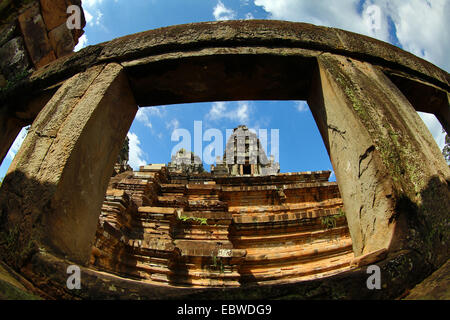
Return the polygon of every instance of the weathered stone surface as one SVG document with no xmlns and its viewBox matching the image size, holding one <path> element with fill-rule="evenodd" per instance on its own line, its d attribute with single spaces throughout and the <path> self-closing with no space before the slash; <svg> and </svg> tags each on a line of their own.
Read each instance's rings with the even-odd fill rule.
<svg viewBox="0 0 450 320">
<path fill-rule="evenodd" d="M 413 106 L 415 110 L 434 114 L 443 126 L 446 132 L 450 132 L 450 106 L 449 93 L 435 86 L 426 83 L 408 75 L 388 72 L 385 72 L 393 82 L 402 92 Z"/>
<path fill-rule="evenodd" d="M 413 247 L 422 252 L 427 258 L 427 262 L 438 266 L 444 262 L 448 254 L 448 234 L 445 227 L 450 203 L 450 196 L 447 183 L 450 179 L 450 171 L 431 135 L 409 102 L 384 74 L 369 64 L 351 59 L 323 53 L 318 59 L 318 72 L 314 80 L 309 103 L 332 161 L 341 192 L 353 242 L 354 251 L 356 256 L 381 249 L 398 250 L 402 248 Z M 432 198 L 439 199 L 439 206 Z"/>
<path fill-rule="evenodd" d="M 50 42 L 53 48 L 56 53 L 57 57 L 62 57 L 69 54 L 73 52 L 73 47 L 74 49 L 75 44 L 73 39 L 71 30 L 68 29 L 65 23 L 51 30 L 48 34 Z"/>
<path fill-rule="evenodd" d="M 411 290 L 404 299 L 407 300 L 450 300 L 450 261 L 447 261 L 444 265 Z"/>
<path fill-rule="evenodd" d="M 42 14 L 47 30 L 50 31 L 59 26 L 66 23 L 67 17 L 67 12 L 66 14 L 67 6 L 65 0 L 40 0 Z"/>
<path fill-rule="evenodd" d="M 39 68 L 56 59 L 55 54 L 50 44 L 47 34 L 47 30 L 39 10 L 39 5 L 36 4 L 19 16 L 18 20 L 24 39 L 25 44 L 32 61 L 36 68 Z"/>
<path fill-rule="evenodd" d="M 12 164 L 5 179 L 2 190 L 0 203 L 3 211 L 9 211 L 7 226 L 35 223 L 34 232 L 30 237 L 35 237 L 57 252 L 62 252 L 73 260 L 85 264 L 88 260 L 102 199 L 111 173 L 110 169 L 115 161 L 122 142 L 137 110 L 133 97 L 129 91 L 128 83 L 120 65 L 110 64 L 104 67 L 96 67 L 76 76 L 65 83 L 41 112 L 33 125 L 27 138 Z M 79 191 L 79 197 L 73 197 L 73 193 L 65 193 L 66 188 Z M 115 123 L 112 127 L 99 126 L 98 123 Z M 23 221 L 23 216 L 28 214 L 29 220 Z M 16 199 L 12 206 L 11 198 Z M 17 190 L 18 185 L 24 186 Z"/>
<path fill-rule="evenodd" d="M 2 73 L 6 76 L 7 79 L 13 80 L 22 75 L 22 79 L 24 76 L 26 71 L 30 66 L 28 56 L 23 41 L 21 37 L 17 37 L 4 44 L 0 49 L 0 65 Z"/>
<path fill-rule="evenodd" d="M 98 272 L 89 268 L 81 267 L 81 275 L 83 282 L 82 290 L 68 290 L 66 285 L 67 279 L 67 268 L 71 263 L 47 253 L 40 252 L 22 269 L 22 273 L 35 283 L 40 283 L 42 288 L 51 296 L 68 299 L 123 299 L 184 300 L 207 300 L 222 299 L 226 300 L 289 299 L 299 300 L 308 299 L 344 299 L 365 300 L 394 299 L 404 294 L 406 290 L 411 289 L 418 280 L 428 275 L 431 270 L 424 268 L 423 264 L 419 263 L 423 258 L 415 252 L 404 252 L 378 263 L 382 276 L 382 290 L 368 290 L 367 285 L 367 268 L 361 268 L 349 271 L 330 277 L 315 279 L 308 281 L 268 285 L 251 285 L 238 287 L 220 288 L 185 288 L 166 286 L 121 277 L 103 272 Z M 48 275 L 52 275 L 52 281 L 48 281 Z"/>
<path fill-rule="evenodd" d="M 16 23 L 13 23 L 4 27 L 0 30 L 0 47 L 13 38 L 16 33 L 17 29 L 17 27 Z"/>
<path fill-rule="evenodd" d="M 387 255 L 388 251 L 388 250 L 384 248 L 379 250 L 365 254 L 361 256 L 355 258 L 350 262 L 350 266 L 353 267 L 359 267 L 367 265 L 374 264 L 374 263 L 385 259 Z"/>
</svg>

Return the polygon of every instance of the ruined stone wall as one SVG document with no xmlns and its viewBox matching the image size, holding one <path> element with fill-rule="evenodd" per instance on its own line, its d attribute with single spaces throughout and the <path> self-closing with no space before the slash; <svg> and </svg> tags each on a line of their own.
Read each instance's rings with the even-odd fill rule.
<svg viewBox="0 0 450 320">
<path fill-rule="evenodd" d="M 250 283 L 275 283 L 306 280 L 327 276 L 348 270 L 353 257 L 352 244 L 342 208 L 343 204 L 336 183 L 326 181 L 330 172 L 281 174 L 277 176 L 237 177 L 205 178 L 202 182 L 199 175 L 194 181 L 180 181 L 180 176 L 162 168 L 154 169 L 150 166 L 143 166 L 139 172 L 129 172 L 113 178 L 103 203 L 91 259 L 91 266 L 127 277 L 161 285 L 166 284 L 173 286 L 238 286 Z"/>
<path fill-rule="evenodd" d="M 0 88 L 4 88 L 26 77 L 32 72 L 57 59 L 72 53 L 75 46 L 83 33 L 82 29 L 86 23 L 84 17 L 82 17 L 81 29 L 68 30 L 66 23 L 68 18 L 67 9 L 70 5 L 77 5 L 81 7 L 81 0 L 33 0 L 24 1 L 4 0 L 0 4 Z"/>
</svg>

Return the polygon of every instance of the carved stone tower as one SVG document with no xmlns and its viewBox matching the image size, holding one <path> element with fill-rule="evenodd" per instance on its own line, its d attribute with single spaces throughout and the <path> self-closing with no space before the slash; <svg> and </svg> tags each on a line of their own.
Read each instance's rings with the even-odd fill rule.
<svg viewBox="0 0 450 320">
<path fill-rule="evenodd" d="M 269 160 L 256 134 L 252 132 L 245 125 L 241 125 L 234 129 L 233 133 L 227 141 L 226 148 L 222 161 L 219 159 L 216 160 L 217 165 L 211 167 L 211 172 L 216 175 L 244 176 L 245 175 L 255 176 L 262 175 L 274 175 L 280 172 L 280 168 L 279 163 L 275 163 L 273 157 Z"/>
</svg>

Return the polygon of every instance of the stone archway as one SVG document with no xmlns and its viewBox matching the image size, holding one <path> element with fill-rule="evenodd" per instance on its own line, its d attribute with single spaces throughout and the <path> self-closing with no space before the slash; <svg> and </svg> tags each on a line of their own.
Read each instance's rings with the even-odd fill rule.
<svg viewBox="0 0 450 320">
<path fill-rule="evenodd" d="M 414 110 L 414 97 L 405 97 L 410 85 L 397 85 L 402 77 L 425 92 L 431 87 L 437 107 L 430 107 L 447 129 L 449 74 L 436 67 L 397 48 L 369 38 L 343 31 L 304 24 L 273 21 L 234 21 L 215 23 L 204 23 L 170 27 L 129 36 L 88 48 L 72 56 L 55 62 L 33 74 L 26 84 L 33 94 L 20 100 L 26 105 L 51 86 L 59 88 L 34 121 L 29 135 L 9 170 L 0 194 L 3 228 L 16 231 L 21 248 L 29 246 L 32 241 L 61 257 L 83 264 L 88 258 L 100 207 L 114 160 L 139 105 L 156 105 L 198 101 L 275 99 L 308 100 L 334 167 L 343 199 L 356 256 L 370 255 L 388 249 L 391 256 L 408 249 L 426 254 L 428 268 L 436 268 L 448 258 L 448 233 L 446 226 L 450 198 L 448 186 L 450 172 L 432 137 Z M 13 89 L 5 99 L 5 104 L 14 113 L 13 101 L 18 92 Z M 20 264 L 30 256 L 16 253 L 13 258 Z M 421 101 L 420 109 L 427 109 Z"/>
</svg>

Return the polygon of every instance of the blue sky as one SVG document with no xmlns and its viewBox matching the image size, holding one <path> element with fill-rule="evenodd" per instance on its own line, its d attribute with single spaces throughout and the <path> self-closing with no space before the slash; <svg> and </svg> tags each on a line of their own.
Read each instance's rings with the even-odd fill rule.
<svg viewBox="0 0 450 320">
<path fill-rule="evenodd" d="M 272 19 L 305 22 L 343 29 L 363 34 L 389 42 L 428 60 L 447 71 L 450 71 L 450 39 L 448 33 L 450 29 L 450 0 L 330 0 L 315 1 L 305 0 L 83 0 L 83 7 L 87 20 L 85 34 L 75 50 L 129 34 L 171 25 L 195 22 L 236 19 Z M 139 165 L 150 163 L 168 163 L 172 149 L 178 143 L 171 140 L 172 131 L 177 128 L 185 128 L 193 133 L 194 121 L 202 121 L 204 131 L 209 128 L 217 128 L 225 135 L 225 130 L 233 128 L 240 124 L 246 124 L 249 128 L 268 129 L 270 138 L 270 129 L 279 129 L 279 158 L 282 172 L 333 170 L 313 117 L 306 103 L 295 101 L 241 101 L 237 102 L 215 102 L 165 106 L 140 109 L 128 133 L 130 140 L 130 164 L 137 170 Z M 444 143 L 444 135 L 438 122 L 432 115 L 420 114 L 441 149 Z M 26 134 L 22 130 L 0 168 L 0 178 L 4 175 Z"/>
</svg>

